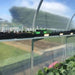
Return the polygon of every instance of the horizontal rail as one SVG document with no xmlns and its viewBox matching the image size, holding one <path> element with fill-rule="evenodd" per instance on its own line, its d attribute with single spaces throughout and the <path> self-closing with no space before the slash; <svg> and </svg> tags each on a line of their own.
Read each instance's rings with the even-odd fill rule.
<svg viewBox="0 0 75 75">
<path fill-rule="evenodd" d="M 14 41 L 27 40 L 35 40 L 47 38 L 60 37 L 68 37 L 75 36 L 75 35 L 57 35 L 55 36 L 49 36 L 37 37 L 28 38 L 24 38 L 16 39 L 18 38 L 12 39 L 1 39 L 0 42 L 9 41 Z"/>
</svg>

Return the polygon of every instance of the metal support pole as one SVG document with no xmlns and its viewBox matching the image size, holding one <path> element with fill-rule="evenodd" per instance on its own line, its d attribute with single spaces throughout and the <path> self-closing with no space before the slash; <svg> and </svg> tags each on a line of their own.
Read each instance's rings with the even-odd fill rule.
<svg viewBox="0 0 75 75">
<path fill-rule="evenodd" d="M 75 17 L 75 12 L 69 21 L 67 25 L 66 30 L 70 30 L 71 23 L 74 17 Z"/>
<path fill-rule="evenodd" d="M 35 22 L 38 14 L 43 1 L 44 0 L 40 0 L 40 2 L 36 11 L 35 12 L 32 25 L 33 31 L 35 31 Z"/>
<path fill-rule="evenodd" d="M 61 41 L 61 44 L 64 45 L 64 40 L 65 38 L 64 37 L 60 37 Z M 62 56 L 62 60 L 60 61 L 64 61 L 64 54 L 65 46 L 63 49 Z"/>
<path fill-rule="evenodd" d="M 31 55 L 31 75 L 34 75 L 34 68 L 33 70 L 34 62 L 34 51 L 33 53 L 34 49 L 34 39 L 32 39 L 32 44 Z"/>
<path fill-rule="evenodd" d="M 67 35 L 65 38 L 65 43 L 66 47 L 65 52 L 65 61 L 67 57 Z"/>
</svg>

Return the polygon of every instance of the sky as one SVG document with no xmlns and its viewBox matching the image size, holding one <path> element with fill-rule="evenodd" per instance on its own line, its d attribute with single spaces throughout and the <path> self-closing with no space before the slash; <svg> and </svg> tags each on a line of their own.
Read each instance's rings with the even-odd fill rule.
<svg viewBox="0 0 75 75">
<path fill-rule="evenodd" d="M 40 10 L 55 14 L 63 16 L 70 17 L 75 13 L 75 0 L 44 0 L 40 9 Z M 9 10 L 11 8 L 14 6 L 22 7 L 26 7 L 30 8 L 37 9 L 38 3 L 39 5 L 40 0 L 0 0 L 0 18 L 4 18 L 2 19 L 7 20 L 11 22 L 12 18 L 10 13 Z"/>
</svg>

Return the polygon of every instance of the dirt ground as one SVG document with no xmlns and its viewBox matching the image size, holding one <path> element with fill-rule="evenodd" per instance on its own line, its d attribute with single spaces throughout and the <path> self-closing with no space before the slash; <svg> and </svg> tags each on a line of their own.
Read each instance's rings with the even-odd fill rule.
<svg viewBox="0 0 75 75">
<path fill-rule="evenodd" d="M 34 44 L 34 52 L 39 53 L 40 53 L 40 50 L 44 50 L 55 47 L 62 45 L 60 43 L 50 42 L 43 40 L 38 40 L 40 41 L 36 41 Z M 2 42 L 5 44 L 16 47 L 17 48 L 19 48 L 26 51 L 30 52 L 31 50 L 31 44 L 32 46 L 31 40 L 22 40 L 24 41 L 19 41 L 7 42 Z"/>
</svg>

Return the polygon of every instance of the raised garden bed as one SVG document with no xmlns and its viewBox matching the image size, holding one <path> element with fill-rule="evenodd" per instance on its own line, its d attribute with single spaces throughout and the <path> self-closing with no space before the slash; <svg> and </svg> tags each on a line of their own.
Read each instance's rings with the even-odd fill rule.
<svg viewBox="0 0 75 75">
<path fill-rule="evenodd" d="M 28 38 L 35 37 L 48 36 L 53 36 L 60 35 L 58 36 L 63 35 L 71 35 L 75 34 L 75 30 L 65 31 L 59 31 L 45 30 L 35 30 L 37 31 L 32 32 L 34 31 L 24 31 L 14 32 L 16 31 L 9 32 L 11 31 L 5 32 L 0 32 L 0 39 L 9 39 L 22 38 Z"/>
</svg>

